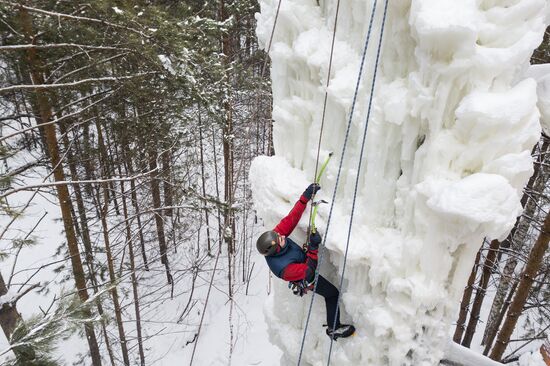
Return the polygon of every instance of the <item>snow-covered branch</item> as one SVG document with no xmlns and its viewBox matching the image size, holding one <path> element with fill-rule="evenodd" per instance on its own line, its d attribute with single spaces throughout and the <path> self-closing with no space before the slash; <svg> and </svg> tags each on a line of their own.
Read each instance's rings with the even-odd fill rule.
<svg viewBox="0 0 550 366">
<path fill-rule="evenodd" d="M 68 83 L 51 84 L 31 85 L 14 85 L 4 88 L 0 88 L 0 95 L 8 92 L 16 90 L 41 89 L 54 89 L 66 87 L 71 87 L 89 83 L 106 82 L 113 82 L 141 77 L 149 75 L 157 74 L 157 72 L 147 72 L 145 73 L 139 73 L 134 75 L 93 78 L 80 80 Z"/>
<path fill-rule="evenodd" d="M 86 49 L 103 50 L 132 51 L 132 49 L 126 48 L 103 46 L 87 45 L 68 43 L 60 43 L 56 44 L 45 44 L 41 45 L 29 44 L 14 45 L 0 46 L 0 51 L 20 50 L 33 49 L 64 48 L 72 47 L 73 48 Z"/>
<path fill-rule="evenodd" d="M 445 351 L 445 358 L 441 362 L 442 365 L 457 366 L 502 366 L 502 364 L 491 359 L 487 357 L 477 353 L 468 348 L 462 346 L 450 340 Z"/>
<path fill-rule="evenodd" d="M 34 167 L 41 163 L 41 161 L 39 160 L 35 160 L 31 162 L 30 162 L 18 167 L 8 171 L 2 174 L 1 176 L 3 179 L 13 177 L 25 172 L 25 171 Z"/>
<path fill-rule="evenodd" d="M 119 177 L 107 179 L 84 180 L 72 181 L 61 181 L 45 183 L 30 185 L 17 188 L 7 191 L 1 195 L 0 194 L 0 199 L 2 199 L 17 192 L 26 190 L 37 189 L 56 186 L 65 185 L 93 184 L 97 183 L 98 184 L 113 182 L 129 181 L 138 179 L 149 175 L 159 169 L 157 168 L 144 173 L 140 174 L 130 177 Z"/>
<path fill-rule="evenodd" d="M 82 72 L 82 71 L 111 61 L 125 56 L 128 55 L 128 52 L 124 53 L 121 53 L 107 58 L 102 60 L 97 61 L 80 68 L 78 68 L 61 76 L 54 81 L 54 83 L 58 83 L 62 80 L 67 78 L 74 74 Z"/>
<path fill-rule="evenodd" d="M 40 283 L 37 283 L 32 285 L 22 292 L 18 293 L 14 298 L 12 301 L 13 304 L 16 304 L 18 300 L 34 289 L 40 287 Z"/>
<path fill-rule="evenodd" d="M 25 113 L 21 113 L 21 114 L 6 116 L 0 117 L 0 121 L 11 120 L 17 120 L 21 118 L 33 118 L 36 116 L 29 114 Z"/>
<path fill-rule="evenodd" d="M 26 128 L 0 138 L 0 143 L 7 139 L 11 138 L 17 135 L 22 134 L 31 130 L 39 128 L 48 125 L 58 123 L 65 119 L 73 117 L 83 112 L 111 96 L 113 94 L 110 94 L 105 97 L 100 99 L 81 109 L 72 113 L 68 114 L 56 119 L 49 122 L 44 123 Z"/>
<path fill-rule="evenodd" d="M 22 8 L 28 11 L 53 16 L 58 18 L 62 18 L 74 20 L 79 20 L 91 22 L 109 26 L 116 28 L 129 30 L 142 36 L 146 38 L 150 38 L 150 36 L 137 29 L 108 22 L 104 20 L 86 17 L 77 16 L 69 14 L 54 12 L 45 10 L 23 5 L 19 3 L 14 3 L 10 1 L 0 0 L 0 3 L 7 4 L 17 8 Z"/>
<path fill-rule="evenodd" d="M 57 109 L 56 114 L 57 115 L 69 108 L 85 101 L 104 94 L 110 93 L 110 95 L 111 95 L 116 92 L 121 88 L 119 87 L 115 89 L 108 89 L 102 90 L 92 94 L 88 94 L 82 97 L 72 101 L 67 104 L 62 106 Z M 88 108 L 97 103 L 105 99 L 105 98 L 101 99 L 97 100 L 99 101 L 92 102 L 92 104 L 84 107 L 84 108 Z M 84 109 L 80 110 L 83 111 Z"/>
</svg>

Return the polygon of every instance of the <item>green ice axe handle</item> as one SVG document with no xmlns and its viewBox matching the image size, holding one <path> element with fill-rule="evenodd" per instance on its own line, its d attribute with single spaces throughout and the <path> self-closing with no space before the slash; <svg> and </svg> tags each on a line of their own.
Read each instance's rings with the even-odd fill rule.
<svg viewBox="0 0 550 366">
<path fill-rule="evenodd" d="M 311 231 L 312 234 L 316 232 L 315 221 L 316 216 L 318 208 L 318 206 L 322 203 L 328 203 L 328 202 L 324 200 L 319 200 L 321 201 L 314 202 L 313 205 L 313 210 L 310 223 Z"/>
<path fill-rule="evenodd" d="M 311 232 L 313 235 L 316 231 L 315 222 L 315 218 L 317 213 L 318 207 L 318 205 L 315 205 L 313 209 L 313 210 L 311 218 Z"/>
<path fill-rule="evenodd" d="M 333 154 L 333 152 L 330 152 L 328 156 L 325 160 L 321 167 L 321 168 L 316 178 L 315 183 L 319 183 L 322 176 Z"/>
<path fill-rule="evenodd" d="M 316 178 L 315 183 L 319 183 L 322 176 L 334 152 L 330 152 L 329 154 L 322 165 L 320 170 Z M 310 223 L 311 230 L 311 234 L 316 232 L 315 222 L 315 218 L 317 213 L 318 206 L 319 205 L 315 204 L 313 210 Z"/>
</svg>

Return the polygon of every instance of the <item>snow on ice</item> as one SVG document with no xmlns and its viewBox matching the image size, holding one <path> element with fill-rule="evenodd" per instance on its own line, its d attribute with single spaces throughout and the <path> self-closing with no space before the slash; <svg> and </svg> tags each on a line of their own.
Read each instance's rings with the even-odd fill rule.
<svg viewBox="0 0 550 366">
<path fill-rule="evenodd" d="M 459 301 L 476 254 L 484 238 L 504 238 L 520 212 L 520 192 L 532 172 L 530 152 L 541 133 L 539 108 L 547 114 L 548 104 L 537 100 L 537 93 L 548 95 L 547 72 L 538 72 L 537 82 L 525 75 L 531 53 L 541 42 L 546 22 L 546 2 L 542 0 L 501 1 L 475 0 L 390 1 L 364 159 L 359 182 L 357 204 L 341 304 L 342 320 L 355 323 L 358 335 L 334 345 L 331 362 L 335 365 L 436 365 L 447 351 L 450 326 L 456 317 Z M 325 88 L 337 0 L 316 1 L 286 0 L 282 2 L 271 49 L 275 157 L 258 157 L 253 163 L 250 174 L 255 205 L 267 231 L 285 215 L 313 177 L 325 90 L 328 96 L 321 150 L 321 159 L 330 151 L 336 152 L 322 180 L 320 197 L 331 201 L 372 6 L 370 1 L 356 0 L 341 3 L 329 88 Z M 327 250 L 320 272 L 334 283 L 339 283 L 362 138 L 384 5 L 379 1 L 349 138 L 326 244 Z M 291 365 L 297 362 L 310 297 L 295 298 L 283 282 L 275 279 L 274 290 L 264 306 L 271 341 L 283 350 L 281 365 Z M 316 297 L 302 360 L 303 365 L 325 364 L 330 340 L 322 327 L 325 312 L 322 298 Z M 267 48 L 279 0 L 261 0 L 257 31 L 261 43 Z M 299 243 L 305 241 L 306 217 L 291 236 Z M 317 225 L 324 235 L 329 208 L 320 209 Z"/>
</svg>

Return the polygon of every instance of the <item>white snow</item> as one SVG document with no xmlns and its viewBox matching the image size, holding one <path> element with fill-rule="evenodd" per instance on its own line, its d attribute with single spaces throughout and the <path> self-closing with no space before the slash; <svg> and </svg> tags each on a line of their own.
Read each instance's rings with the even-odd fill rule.
<svg viewBox="0 0 550 366">
<path fill-rule="evenodd" d="M 172 65 L 172 63 L 169 57 L 165 55 L 159 54 L 158 57 L 162 64 L 164 68 L 168 71 L 173 75 L 177 74 Z"/>
<path fill-rule="evenodd" d="M 482 356 L 468 348 L 459 345 L 449 340 L 445 354 L 447 359 L 451 361 L 460 362 L 468 365 L 485 366 L 497 366 L 502 364 Z M 520 366 L 536 365 L 527 363 L 523 365 L 520 364 Z"/>
<path fill-rule="evenodd" d="M 526 73 L 526 76 L 531 77 L 537 81 L 538 107 L 541 113 L 541 123 L 546 134 L 550 133 L 550 65 L 546 64 L 539 65 L 534 65 L 529 68 Z"/>
<path fill-rule="evenodd" d="M 358 329 L 357 336 L 333 346 L 331 365 L 435 365 L 445 354 L 451 326 L 476 253 L 484 238 L 503 238 L 512 227 L 521 208 L 519 202 L 521 191 L 532 172 L 531 150 L 541 134 L 539 107 L 545 117 L 547 105 L 536 99 L 549 89 L 539 76 L 536 82 L 525 75 L 530 55 L 542 40 L 548 10 L 544 0 L 492 1 L 390 1 L 384 40 L 361 174 L 341 304 L 343 321 L 352 321 Z M 302 191 L 313 179 L 325 90 L 329 93 L 321 147 L 321 160 L 330 151 L 336 152 L 321 182 L 320 198 L 331 200 L 360 62 L 360 58 L 372 8 L 371 1 L 357 0 L 341 3 L 329 88 L 325 88 L 337 0 L 284 0 L 281 7 L 271 49 L 275 157 L 258 157 L 251 166 L 250 177 L 256 208 L 268 231 L 286 214 Z M 379 0 L 364 73 L 361 83 L 327 240 L 326 258 L 319 272 L 339 284 L 351 206 L 384 2 Z M 283 351 L 281 365 L 296 364 L 310 298 L 295 299 L 284 282 L 277 279 L 264 309 L 272 342 Z M 314 365 L 326 363 L 329 341 L 321 327 L 325 314 L 323 299 L 316 298 L 301 364 Z M 262 0 L 257 29 L 261 45 L 267 47 L 279 0 Z M 320 209 L 316 225 L 324 235 L 329 208 Z M 308 218 L 303 218 L 293 235 L 297 242 L 303 242 Z"/>
<path fill-rule="evenodd" d="M 519 361 L 519 366 L 544 366 L 546 365 L 544 361 L 540 352 L 536 351 L 534 352 L 527 352 L 520 356 Z"/>
<path fill-rule="evenodd" d="M 13 302 L 15 301 L 17 297 L 17 293 L 14 290 L 10 288 L 4 295 L 0 296 L 0 309 L 6 304 L 10 306 L 13 306 Z"/>
</svg>

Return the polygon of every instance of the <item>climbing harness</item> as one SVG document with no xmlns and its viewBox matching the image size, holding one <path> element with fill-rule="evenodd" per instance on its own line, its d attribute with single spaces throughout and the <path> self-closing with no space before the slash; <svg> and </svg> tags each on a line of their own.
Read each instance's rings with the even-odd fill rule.
<svg viewBox="0 0 550 366">
<path fill-rule="evenodd" d="M 288 288 L 292 290 L 293 294 L 301 297 L 308 293 L 308 291 L 313 290 L 314 286 L 314 281 L 308 282 L 304 279 L 300 281 L 292 281 L 288 283 Z"/>
<path fill-rule="evenodd" d="M 325 246 L 327 235 L 334 206 L 335 199 L 348 140 L 354 110 L 363 68 L 372 28 L 374 17 L 376 10 L 377 0 L 375 0 L 373 6 L 367 35 L 363 52 L 353 100 L 347 127 L 334 189 L 332 201 L 327 222 L 327 226 L 321 247 Z M 360 157 L 359 162 L 359 168 L 360 168 L 366 140 L 366 133 L 370 116 L 372 102 L 377 70 L 381 48 L 384 28 L 387 12 L 388 0 L 386 0 L 384 10 L 374 70 L 369 101 L 369 106 L 365 125 Z M 359 175 L 359 170 L 358 170 L 355 187 L 352 211 L 348 231 L 348 235 L 342 273 L 340 283 L 340 291 L 342 287 L 349 246 L 349 242 L 353 221 L 352 221 L 358 187 Z M 303 350 L 314 299 L 316 286 L 315 285 L 306 321 L 298 362 L 298 366 L 300 365 Z M 319 268 L 323 258 L 323 252 L 321 251 L 315 275 L 315 283 L 316 285 L 319 274 L 318 268 Z M 330 360 L 334 338 L 332 336 L 327 363 L 327 366 L 330 365 Z M 336 12 L 336 20 L 338 16 L 339 0 Z M 340 295 L 339 293 L 337 308 L 337 313 L 339 307 Z M 332 327 L 334 330 L 335 323 Z"/>
</svg>

